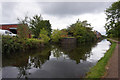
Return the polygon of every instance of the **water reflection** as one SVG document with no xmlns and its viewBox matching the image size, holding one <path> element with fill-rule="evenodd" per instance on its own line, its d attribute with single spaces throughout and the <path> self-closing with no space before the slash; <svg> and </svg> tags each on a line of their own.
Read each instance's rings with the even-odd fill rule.
<svg viewBox="0 0 120 80">
<path fill-rule="evenodd" d="M 95 43 L 91 43 L 80 45 L 73 44 L 71 45 L 61 44 L 63 45 L 52 45 L 48 46 L 43 50 L 37 50 L 31 51 L 24 53 L 19 53 L 13 56 L 8 56 L 10 57 L 3 56 L 3 74 L 3 78 L 77 78 L 84 77 L 87 71 L 88 72 L 90 68 L 90 67 L 94 66 L 99 59 L 104 56 L 104 53 L 109 49 L 110 43 L 110 42 L 106 40 L 102 40 L 101 42 Z"/>
</svg>

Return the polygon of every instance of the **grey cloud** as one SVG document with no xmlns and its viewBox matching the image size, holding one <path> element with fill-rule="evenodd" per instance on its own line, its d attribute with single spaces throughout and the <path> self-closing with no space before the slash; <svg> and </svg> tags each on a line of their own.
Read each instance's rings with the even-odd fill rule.
<svg viewBox="0 0 120 80">
<path fill-rule="evenodd" d="M 106 8 L 107 7 L 112 3 L 108 2 L 58 2 L 60 3 L 56 2 L 52 2 L 54 3 L 44 3 L 42 4 L 46 4 L 41 6 L 41 7 L 44 13 L 50 15 L 64 16 L 65 15 L 78 15 L 86 13 L 95 13 L 104 12 L 104 11 Z M 39 5 L 41 5 L 40 3 Z"/>
<path fill-rule="evenodd" d="M 109 2 L 38 2 L 38 4 L 36 4 L 42 11 L 43 12 L 39 14 L 46 14 L 50 16 L 52 15 L 53 16 L 60 17 L 72 15 L 75 16 L 87 13 L 98 13 L 103 12 L 106 8 L 107 7 L 112 3 Z M 17 17 L 15 11 L 17 11 L 21 13 L 23 12 L 21 11 L 19 11 L 14 8 L 20 3 L 16 2 L 3 2 L 2 5 L 2 22 L 7 22 L 11 23 L 13 22 L 17 22 L 16 20 L 18 16 Z M 33 6 L 35 5 L 30 5 Z M 40 13 L 35 13 L 38 14 Z"/>
<path fill-rule="evenodd" d="M 13 12 L 14 8 L 17 4 L 18 3 L 8 2 L 3 2 L 2 5 L 2 15 L 8 17 L 10 16 L 8 15 L 15 14 Z"/>
<path fill-rule="evenodd" d="M 17 4 L 16 2 L 3 2 L 2 5 L 2 22 L 6 23 L 4 22 L 8 21 L 9 22 L 16 21 L 14 19 L 16 18 L 14 13 L 14 9 Z"/>
</svg>

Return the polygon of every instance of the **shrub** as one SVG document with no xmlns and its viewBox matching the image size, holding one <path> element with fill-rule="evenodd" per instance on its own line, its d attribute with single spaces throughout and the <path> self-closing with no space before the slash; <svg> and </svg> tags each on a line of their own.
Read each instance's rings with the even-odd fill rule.
<svg viewBox="0 0 120 80">
<path fill-rule="evenodd" d="M 2 51 L 3 55 L 11 54 L 16 52 L 30 50 L 28 49 L 33 49 L 41 47 L 41 46 L 43 42 L 43 40 L 33 39 L 22 39 L 17 37 L 3 36 L 2 37 Z"/>
<path fill-rule="evenodd" d="M 60 38 L 61 40 L 61 36 L 62 32 L 59 30 L 57 29 L 55 30 L 54 30 L 51 36 L 52 41 L 55 42 L 59 42 Z"/>
<path fill-rule="evenodd" d="M 40 30 L 40 33 L 39 38 L 40 38 L 46 43 L 48 43 L 50 39 L 48 36 L 48 33 L 44 28 Z"/>
</svg>

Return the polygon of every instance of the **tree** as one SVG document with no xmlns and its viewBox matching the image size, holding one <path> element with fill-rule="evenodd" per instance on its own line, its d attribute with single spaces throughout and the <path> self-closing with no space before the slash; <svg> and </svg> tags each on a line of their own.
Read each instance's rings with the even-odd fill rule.
<svg viewBox="0 0 120 80">
<path fill-rule="evenodd" d="M 106 9 L 106 11 L 107 19 L 106 17 L 107 23 L 105 25 L 105 27 L 108 37 L 120 37 L 120 1 L 116 1 L 118 2 L 114 2 L 110 7 Z"/>
<path fill-rule="evenodd" d="M 45 43 L 49 42 L 50 38 L 48 37 L 48 33 L 44 28 L 40 30 L 39 38 L 41 38 Z"/>
<path fill-rule="evenodd" d="M 48 30 L 48 36 L 50 37 L 52 29 L 51 30 L 51 25 L 49 21 L 50 20 L 42 20 L 41 14 L 40 16 L 36 15 L 35 16 L 34 15 L 32 19 L 31 17 L 29 22 L 30 24 L 30 28 L 33 34 L 37 37 L 38 37 L 40 33 L 40 29 L 44 28 L 47 32 Z"/>
<path fill-rule="evenodd" d="M 41 22 L 42 20 L 41 14 L 40 16 L 36 15 L 35 16 L 34 15 L 32 19 L 31 17 L 29 22 L 30 24 L 30 29 L 35 36 L 38 37 L 40 33 L 40 29 L 42 29 L 41 23 L 42 24 Z"/>
<path fill-rule="evenodd" d="M 71 27 L 68 27 L 68 34 L 73 36 L 77 38 L 77 40 L 79 43 L 86 42 L 94 41 L 95 39 L 95 35 L 92 31 L 92 27 L 88 27 L 91 25 L 89 24 L 88 24 L 86 20 L 84 21 L 79 21 L 79 19 L 76 21 L 77 22 L 69 26 Z"/>
<path fill-rule="evenodd" d="M 22 20 L 18 18 L 19 23 L 18 26 L 18 31 L 17 29 L 18 32 L 17 33 L 19 38 L 28 38 L 30 33 L 29 26 L 28 28 L 27 21 L 28 17 L 27 16 Z"/>
<path fill-rule="evenodd" d="M 17 33 L 19 38 L 24 38 L 22 39 L 27 38 L 28 38 L 30 33 L 30 31 L 27 24 L 18 24 L 18 32 Z"/>
<path fill-rule="evenodd" d="M 44 28 L 48 33 L 49 38 L 50 37 L 52 29 L 51 30 L 51 25 L 49 21 L 50 20 L 43 20 L 42 16 L 41 15 L 39 16 L 40 15 L 36 15 L 31 18 L 26 16 L 25 17 L 23 20 L 17 19 L 24 24 L 27 24 L 28 25 L 30 30 L 31 30 L 32 34 L 34 34 L 34 36 L 38 38 L 40 33 L 40 30 Z"/>
<path fill-rule="evenodd" d="M 62 32 L 58 29 L 54 30 L 53 31 L 53 32 L 51 36 L 53 42 L 59 42 L 59 41 L 61 38 Z"/>
<path fill-rule="evenodd" d="M 87 21 L 88 20 L 80 21 L 79 19 L 76 21 L 77 22 L 71 25 L 69 26 L 71 27 L 68 27 L 67 31 L 68 29 L 68 34 L 74 36 L 74 34 L 72 34 L 76 31 L 75 27 L 76 29 L 76 26 L 83 27 L 89 27 L 90 30 L 91 23 L 90 25 Z M 92 29 L 92 28 L 91 27 L 91 29 Z"/>
<path fill-rule="evenodd" d="M 48 21 L 50 20 L 42 20 L 41 22 L 42 24 L 41 25 L 48 33 L 49 38 L 51 35 L 51 31 L 52 31 L 50 22 Z"/>
</svg>

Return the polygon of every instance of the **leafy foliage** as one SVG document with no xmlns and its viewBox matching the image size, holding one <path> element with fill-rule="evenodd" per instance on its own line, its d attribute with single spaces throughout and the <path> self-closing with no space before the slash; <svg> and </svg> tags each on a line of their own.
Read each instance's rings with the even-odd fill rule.
<svg viewBox="0 0 120 80">
<path fill-rule="evenodd" d="M 62 29 L 61 32 L 61 36 L 60 34 L 61 38 L 68 38 L 68 34 L 67 29 Z"/>
<path fill-rule="evenodd" d="M 28 38 L 28 37 L 30 33 L 30 31 L 27 25 L 28 24 L 18 24 L 18 37 L 21 38 Z"/>
<path fill-rule="evenodd" d="M 39 25 L 41 25 L 42 18 L 40 14 L 40 16 L 37 15 L 35 16 L 32 18 L 31 17 L 29 22 L 30 24 L 30 29 L 35 36 L 38 37 L 40 33 L 40 29 L 43 27 Z"/>
<path fill-rule="evenodd" d="M 55 42 L 59 42 L 61 40 L 59 39 L 66 38 L 75 38 L 73 37 L 68 37 L 68 34 L 67 29 L 61 29 L 63 30 L 56 29 L 54 30 L 53 31 L 53 32 L 51 36 L 52 41 Z"/>
<path fill-rule="evenodd" d="M 113 3 L 110 7 L 106 9 L 106 11 L 107 19 L 106 17 L 107 23 L 105 25 L 105 27 L 108 37 L 120 37 L 120 1 Z"/>
<path fill-rule="evenodd" d="M 52 35 L 51 34 L 52 28 L 51 30 L 51 25 L 49 21 L 50 20 L 42 20 L 41 14 L 40 16 L 36 15 L 32 18 L 31 17 L 29 22 L 30 24 L 30 28 L 33 34 L 37 37 L 39 37 L 40 31 L 40 29 L 44 28 L 48 33 L 48 36 Z"/>
<path fill-rule="evenodd" d="M 40 33 L 39 38 L 41 38 L 45 43 L 49 42 L 50 38 L 48 37 L 48 33 L 44 28 L 40 30 Z"/>
<path fill-rule="evenodd" d="M 19 23 L 18 26 L 17 30 L 18 28 L 17 32 L 18 30 L 17 34 L 19 38 L 24 38 L 22 39 L 27 38 L 28 38 L 30 33 L 30 32 L 27 22 L 28 17 L 27 16 L 22 20 L 18 18 Z"/>
<path fill-rule="evenodd" d="M 38 38 L 40 33 L 40 29 L 44 28 L 48 33 L 49 38 L 50 37 L 52 29 L 51 30 L 51 25 L 49 21 L 50 20 L 43 20 L 42 16 L 41 15 L 39 16 L 40 15 L 36 15 L 31 18 L 26 16 L 23 20 L 18 19 L 21 23 L 26 24 L 28 25 L 33 35 Z"/>
<path fill-rule="evenodd" d="M 43 42 L 45 42 L 43 40 L 33 39 L 22 39 L 17 37 L 3 36 L 2 37 L 2 51 L 3 55 L 11 54 L 17 52 L 21 51 L 25 51 L 29 49 L 31 49 L 38 48 L 43 46 Z"/>
<path fill-rule="evenodd" d="M 95 35 L 92 30 L 92 27 L 87 27 L 91 25 L 86 22 L 88 21 L 82 21 L 84 22 L 79 21 L 79 18 L 78 21 L 75 23 L 69 26 L 71 27 L 68 27 L 68 35 L 71 35 L 77 38 L 77 40 L 79 43 L 91 41 L 94 41 L 96 37 L 95 36 Z"/>
<path fill-rule="evenodd" d="M 53 42 L 58 42 L 61 38 L 61 36 L 62 32 L 58 29 L 54 30 L 53 31 L 53 32 L 51 36 L 51 38 Z"/>
</svg>

